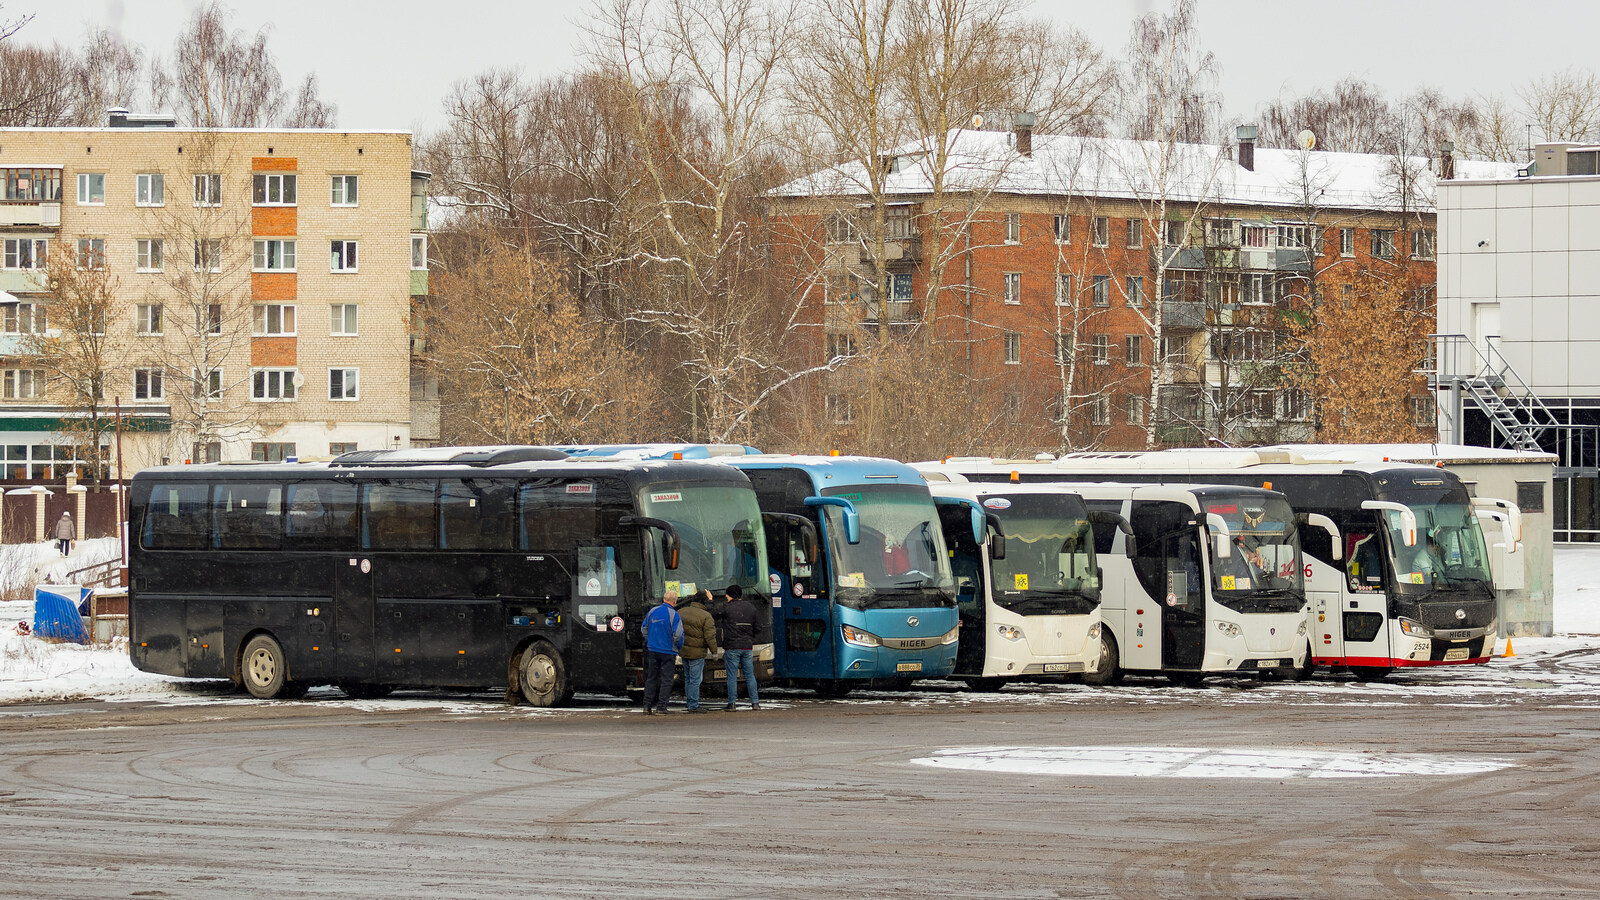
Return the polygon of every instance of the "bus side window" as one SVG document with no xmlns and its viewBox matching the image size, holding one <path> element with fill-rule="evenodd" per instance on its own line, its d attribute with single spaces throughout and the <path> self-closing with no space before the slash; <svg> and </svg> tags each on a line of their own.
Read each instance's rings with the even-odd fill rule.
<svg viewBox="0 0 1600 900">
<path fill-rule="evenodd" d="M 446 550 L 510 550 L 512 546 L 511 536 L 515 522 L 514 508 L 515 490 L 513 483 L 483 479 L 467 479 L 442 482 L 440 507 L 441 547 Z"/>
<path fill-rule="evenodd" d="M 282 485 L 275 483 L 249 483 L 225 482 L 214 486 L 212 509 L 216 525 L 218 546 L 222 549 L 279 549 L 283 543 Z"/>
<path fill-rule="evenodd" d="M 548 481 L 524 483 L 521 487 L 520 509 L 519 550 L 568 553 L 576 542 L 595 539 L 598 531 L 598 486 L 591 482 Z"/>
<path fill-rule="evenodd" d="M 965 614 L 972 615 L 983 601 L 981 579 L 981 563 L 978 546 L 974 541 L 971 528 L 970 508 L 964 505 L 940 504 L 937 509 L 946 535 L 952 571 L 956 584 L 958 605 Z"/>
<path fill-rule="evenodd" d="M 1103 525 L 1093 529 L 1095 549 L 1095 553 L 1100 556 L 1108 556 L 1112 554 L 1112 550 L 1118 530 L 1115 526 Z M 1120 515 L 1122 511 L 1122 501 L 1116 500 L 1086 500 L 1086 506 L 1093 511 L 1109 512 Z"/>
<path fill-rule="evenodd" d="M 208 484 L 158 484 L 153 486 L 143 524 L 142 545 L 148 549 L 171 549 L 190 550 L 209 549 L 211 545 L 211 523 Z"/>
<path fill-rule="evenodd" d="M 583 597 L 615 597 L 618 593 L 616 549 L 610 546 L 579 546 L 577 550 L 577 595 Z"/>
<path fill-rule="evenodd" d="M 363 548 L 379 550 L 429 550 L 435 547 L 435 497 L 437 481 L 409 480 L 362 485 L 362 503 L 364 515 Z"/>
<path fill-rule="evenodd" d="M 287 516 L 285 546 L 294 549 L 354 549 L 357 542 L 357 487 L 350 483 L 315 482 L 290 484 L 286 493 Z"/>
</svg>

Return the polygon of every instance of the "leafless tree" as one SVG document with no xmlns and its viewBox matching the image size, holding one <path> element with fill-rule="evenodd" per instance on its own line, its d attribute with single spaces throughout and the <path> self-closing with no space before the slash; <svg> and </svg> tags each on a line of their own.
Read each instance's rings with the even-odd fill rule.
<svg viewBox="0 0 1600 900">
<path fill-rule="evenodd" d="M 133 109 L 137 102 L 141 77 L 145 70 L 144 50 L 130 44 L 118 33 L 105 29 L 93 29 L 86 36 L 76 61 L 71 118 L 75 125 L 90 127 L 104 124 L 107 109 L 114 107 Z"/>
<path fill-rule="evenodd" d="M 1527 122 L 1533 126 L 1542 140 L 1587 142 L 1600 138 L 1600 79 L 1591 71 L 1574 68 L 1567 69 L 1534 78 L 1515 92 Z"/>
<path fill-rule="evenodd" d="M 116 426 L 107 389 L 126 366 L 125 347 L 116 339 L 124 320 L 125 305 L 119 300 L 119 279 L 98 259 L 81 268 L 71 252 L 56 252 L 47 263 L 45 278 L 48 295 L 48 331 L 44 309 L 34 309 L 30 328 L 19 322 L 23 352 L 34 360 L 49 380 L 48 395 L 58 400 L 64 413 L 62 433 L 76 452 L 76 458 L 89 463 L 91 483 L 98 483 L 109 462 L 104 455 L 107 434 Z"/>
<path fill-rule="evenodd" d="M 333 128 L 337 126 L 337 106 L 330 102 L 325 102 L 320 99 L 316 73 L 308 73 L 297 92 L 283 124 L 286 128 Z"/>
<path fill-rule="evenodd" d="M 72 124 L 72 94 L 76 65 L 71 53 L 59 45 L 42 47 L 20 44 L 11 39 L 0 43 L 0 127 L 56 127 Z"/>
<path fill-rule="evenodd" d="M 1309 130 L 1316 136 L 1315 150 L 1320 151 L 1363 153 L 1378 153 L 1384 150 L 1390 136 L 1400 125 L 1399 119 L 1381 90 L 1371 83 L 1358 77 L 1348 77 L 1337 82 L 1330 91 L 1317 90 L 1299 97 L 1280 97 L 1264 105 L 1259 112 L 1259 145 L 1268 148 L 1295 149 L 1300 131 Z"/>
</svg>

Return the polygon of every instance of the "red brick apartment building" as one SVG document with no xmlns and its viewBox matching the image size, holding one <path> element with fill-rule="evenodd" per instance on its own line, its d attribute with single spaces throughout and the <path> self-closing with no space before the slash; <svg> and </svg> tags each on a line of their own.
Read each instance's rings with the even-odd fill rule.
<svg viewBox="0 0 1600 900">
<path fill-rule="evenodd" d="M 880 158 L 875 179 L 861 166 L 844 165 L 810 175 L 775 191 L 774 216 L 791 227 L 783 244 L 799 274 L 800 308 L 819 327 L 814 360 L 851 354 L 880 331 L 904 334 L 930 325 L 968 370 L 974 394 L 994 399 L 997 415 L 1038 446 L 1120 449 L 1143 447 L 1152 414 L 1162 444 L 1312 440 L 1312 400 L 1286 374 L 1296 363 L 1290 333 L 1309 303 L 1338 289 L 1349 300 L 1349 282 L 1363 269 L 1402 271 L 1412 284 L 1434 284 L 1434 186 L 1438 177 L 1506 175 L 1507 166 L 1451 159 L 1447 149 L 1438 160 L 1254 147 L 1255 128 L 1245 127 L 1236 146 L 1176 145 L 1015 132 L 967 131 L 947 135 L 944 190 L 934 191 L 932 141 L 904 146 Z M 1421 379 L 1398 388 L 1412 392 L 1415 421 L 1432 427 L 1431 399 Z M 837 422 L 848 425 L 850 410 L 833 403 Z M 1432 290 L 1421 290 L 1417 300 L 1431 305 Z M 1159 386 L 1151 412 L 1151 377 Z"/>
</svg>

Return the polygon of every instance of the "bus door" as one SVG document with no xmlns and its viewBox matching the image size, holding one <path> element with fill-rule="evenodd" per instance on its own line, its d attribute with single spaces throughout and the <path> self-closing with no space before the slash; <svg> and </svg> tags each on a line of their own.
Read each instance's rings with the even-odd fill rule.
<svg viewBox="0 0 1600 900">
<path fill-rule="evenodd" d="M 769 566 L 777 576 L 777 589 L 773 595 L 772 619 L 775 673 L 779 678 L 826 679 L 834 677 L 833 645 L 829 639 L 832 629 L 831 601 L 827 589 L 827 567 L 820 557 L 808 562 L 803 528 L 796 516 L 763 514 Z"/>
<path fill-rule="evenodd" d="M 1342 645 L 1334 655 L 1342 657 L 1341 662 L 1348 665 L 1389 666 L 1392 655 L 1389 644 L 1386 552 L 1375 522 L 1364 518 L 1347 526 L 1344 533 L 1345 553 L 1344 588 L 1336 619 L 1331 615 L 1327 624 L 1338 623 L 1338 631 L 1324 630 L 1324 634 L 1332 633 L 1334 646 Z"/>
<path fill-rule="evenodd" d="M 1304 584 L 1308 603 L 1307 632 L 1309 636 L 1312 662 L 1317 665 L 1336 665 L 1343 652 L 1344 645 L 1341 608 L 1347 591 L 1345 557 L 1334 560 L 1334 537 L 1318 526 L 1299 528 L 1302 546 Z M 1341 543 L 1341 553 L 1349 549 L 1344 546 L 1345 536 L 1341 527 L 1338 539 Z"/>
<path fill-rule="evenodd" d="M 1159 611 L 1160 669 L 1198 669 L 1203 661 L 1206 635 L 1205 578 L 1202 556 L 1204 532 L 1199 529 L 1195 513 L 1185 504 L 1172 501 L 1137 501 L 1132 504 L 1131 525 L 1137 537 L 1136 566 L 1141 584 Z M 1144 617 L 1145 635 L 1150 636 L 1152 621 Z"/>
<path fill-rule="evenodd" d="M 382 681 L 374 676 L 375 597 L 372 556 L 364 551 L 359 551 L 344 558 L 334 559 L 333 588 L 332 632 L 338 638 L 334 642 L 337 679 L 358 682 Z"/>
<path fill-rule="evenodd" d="M 988 631 L 986 627 L 987 597 L 987 575 L 984 564 L 986 555 L 973 539 L 972 508 L 964 502 L 935 497 L 946 545 L 949 549 L 952 572 L 956 586 L 960 633 L 954 674 L 982 676 L 986 660 Z"/>
<path fill-rule="evenodd" d="M 1135 670 L 1160 669 L 1160 648 L 1161 644 L 1160 611 L 1141 583 L 1142 560 L 1127 557 L 1125 538 L 1118 528 L 1097 524 L 1094 528 L 1096 556 L 1103 572 L 1100 608 L 1102 627 L 1109 628 L 1118 645 L 1121 668 Z M 1126 502 L 1121 500 L 1085 499 L 1089 510 L 1127 517 L 1129 513 Z"/>
<path fill-rule="evenodd" d="M 615 543 L 597 542 L 579 542 L 575 549 L 575 562 L 570 591 L 575 618 L 570 622 L 569 679 L 573 685 L 622 684 L 626 655 L 626 628 L 640 628 L 640 619 L 634 618 L 630 623 L 623 613 L 622 581 L 618 547 Z"/>
</svg>

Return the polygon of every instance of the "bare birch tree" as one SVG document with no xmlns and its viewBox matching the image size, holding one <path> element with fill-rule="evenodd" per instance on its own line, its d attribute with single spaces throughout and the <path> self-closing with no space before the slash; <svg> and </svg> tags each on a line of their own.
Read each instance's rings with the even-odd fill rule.
<svg viewBox="0 0 1600 900">
<path fill-rule="evenodd" d="M 125 350 L 116 337 L 124 321 L 124 306 L 119 300 L 119 280 L 99 261 L 81 268 L 72 253 L 58 251 L 48 260 L 45 277 L 48 294 L 48 331 L 44 323 L 45 310 L 37 310 L 31 327 L 21 327 L 23 352 L 34 359 L 49 381 L 48 395 L 58 399 L 64 416 L 61 431 L 75 451 L 75 458 L 90 463 L 90 482 L 97 485 L 109 462 L 105 457 L 106 436 L 114 429 L 115 421 L 107 389 L 125 367 Z"/>
</svg>

